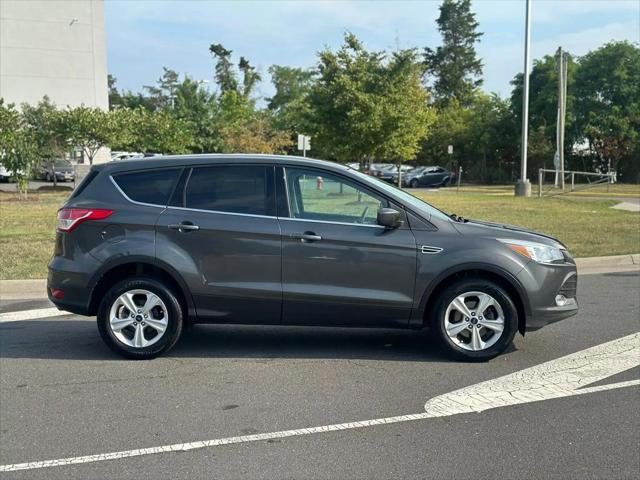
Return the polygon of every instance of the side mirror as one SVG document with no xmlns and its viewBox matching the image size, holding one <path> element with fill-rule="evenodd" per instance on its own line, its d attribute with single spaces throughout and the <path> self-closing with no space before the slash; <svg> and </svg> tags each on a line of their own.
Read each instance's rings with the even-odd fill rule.
<svg viewBox="0 0 640 480">
<path fill-rule="evenodd" d="M 383 226 L 388 229 L 394 229 L 400 227 L 403 223 L 400 219 L 400 214 L 397 210 L 390 208 L 383 208 L 378 211 L 377 216 L 377 224 Z"/>
</svg>

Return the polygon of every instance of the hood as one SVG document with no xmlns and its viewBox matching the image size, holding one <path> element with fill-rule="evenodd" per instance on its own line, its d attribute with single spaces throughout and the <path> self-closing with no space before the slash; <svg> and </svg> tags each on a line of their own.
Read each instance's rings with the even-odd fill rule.
<svg viewBox="0 0 640 480">
<path fill-rule="evenodd" d="M 537 242 L 543 244 L 553 246 L 559 246 L 566 249 L 566 246 L 556 238 L 548 235 L 521 227 L 498 223 L 475 220 L 468 220 L 464 222 L 452 222 L 455 228 L 461 233 L 465 235 L 479 235 L 487 237 L 506 239 L 512 239 Z"/>
<path fill-rule="evenodd" d="M 69 166 L 56 166 L 54 170 L 55 170 L 56 173 L 73 173 L 74 171 L 73 167 Z"/>
</svg>

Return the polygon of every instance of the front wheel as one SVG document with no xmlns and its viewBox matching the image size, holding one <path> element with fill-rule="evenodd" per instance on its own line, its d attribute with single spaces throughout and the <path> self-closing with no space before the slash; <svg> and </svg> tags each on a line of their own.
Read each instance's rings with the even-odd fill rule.
<svg viewBox="0 0 640 480">
<path fill-rule="evenodd" d="M 97 319 L 98 327 L 101 337 L 110 348 L 124 357 L 132 359 L 149 359 L 169 350 L 179 339 L 183 325 L 183 312 L 180 303 L 173 292 L 162 283 L 150 278 L 138 277 L 117 282 L 106 294 L 99 307 Z"/>
<path fill-rule="evenodd" d="M 448 286 L 441 294 L 432 314 L 433 327 L 440 344 L 449 355 L 457 359 L 467 361 L 485 361 L 495 357 L 505 351 L 512 342 L 518 327 L 518 314 L 514 303 L 507 292 L 500 286 L 490 281 L 482 279 L 463 279 Z"/>
<path fill-rule="evenodd" d="M 416 179 L 412 179 L 410 182 L 410 187 L 413 188 L 418 188 L 419 184 L 418 180 Z"/>
</svg>

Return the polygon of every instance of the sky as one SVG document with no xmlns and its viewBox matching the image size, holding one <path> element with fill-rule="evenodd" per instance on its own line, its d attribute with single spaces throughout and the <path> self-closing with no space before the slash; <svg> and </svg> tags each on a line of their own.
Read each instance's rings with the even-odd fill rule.
<svg viewBox="0 0 640 480">
<path fill-rule="evenodd" d="M 232 50 L 235 62 L 244 55 L 264 77 L 255 94 L 263 99 L 273 93 L 267 70 L 273 64 L 307 68 L 316 65 L 318 52 L 327 47 L 335 50 L 341 45 L 345 30 L 356 34 L 368 50 L 392 50 L 398 48 L 437 47 L 441 41 L 436 22 L 440 0 L 402 1 L 369 1 L 329 0 L 291 1 L 129 0 L 105 0 L 108 71 L 117 78 L 118 88 L 138 91 L 157 80 L 164 65 L 197 80 L 209 81 L 208 87 L 213 89 L 213 60 L 208 50 L 210 44 L 219 43 Z M 532 0 L 531 59 L 553 54 L 559 45 L 575 55 L 583 55 L 610 40 L 627 40 L 640 43 L 640 0 Z M 525 0 L 474 0 L 472 4 L 482 35 L 477 51 L 484 64 L 484 90 L 508 96 L 511 90 L 510 82 L 517 73 L 523 71 L 524 54 Z"/>
</svg>

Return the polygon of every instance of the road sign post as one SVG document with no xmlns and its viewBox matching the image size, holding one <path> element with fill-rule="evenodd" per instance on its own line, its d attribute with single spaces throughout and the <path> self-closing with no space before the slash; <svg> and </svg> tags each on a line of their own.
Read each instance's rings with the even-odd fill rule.
<svg viewBox="0 0 640 480">
<path fill-rule="evenodd" d="M 310 150 L 311 150 L 311 137 L 302 134 L 298 134 L 298 147 L 297 145 L 298 150 L 302 150 L 303 152 L 303 156 L 306 157 L 306 152 Z"/>
</svg>

